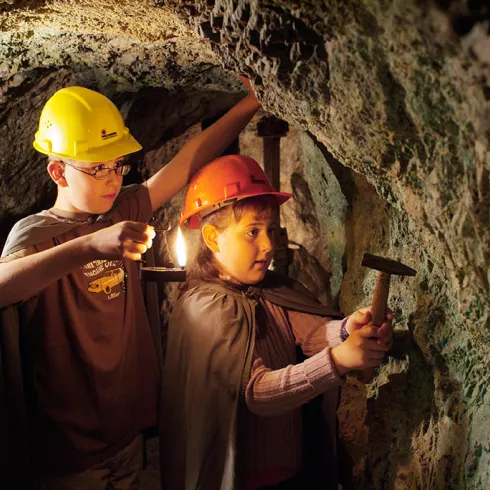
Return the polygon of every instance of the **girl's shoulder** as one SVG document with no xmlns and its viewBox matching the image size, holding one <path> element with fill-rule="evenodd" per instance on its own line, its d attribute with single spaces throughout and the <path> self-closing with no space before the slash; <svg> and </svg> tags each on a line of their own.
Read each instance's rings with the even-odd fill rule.
<svg viewBox="0 0 490 490">
<path fill-rule="evenodd" d="M 235 317 L 248 309 L 246 305 L 247 299 L 241 292 L 222 284 L 207 282 L 201 282 L 187 289 L 179 298 L 176 303 L 174 309 L 179 315 L 195 317 L 197 314 L 202 320 L 215 319 L 219 317 Z"/>
<path fill-rule="evenodd" d="M 241 296 L 244 289 L 246 288 L 235 285 L 231 283 L 225 282 L 218 282 L 214 280 L 194 279 L 189 282 L 188 285 L 187 292 L 193 291 L 203 293 L 215 293 L 230 294 L 237 297 Z"/>
<path fill-rule="evenodd" d="M 169 326 L 170 331 L 179 331 L 179 335 L 185 338 L 192 338 L 194 343 L 198 338 L 207 343 L 211 339 L 232 337 L 245 335 L 249 328 L 244 329 L 243 326 L 253 326 L 254 310 L 250 303 L 243 296 L 228 288 L 211 285 L 203 285 L 188 289 L 179 298 L 175 304 L 170 317 Z"/>
</svg>

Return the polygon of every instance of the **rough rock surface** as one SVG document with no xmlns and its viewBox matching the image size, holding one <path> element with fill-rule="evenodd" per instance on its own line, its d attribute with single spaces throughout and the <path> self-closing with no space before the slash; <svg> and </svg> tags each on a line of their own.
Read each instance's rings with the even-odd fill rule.
<svg viewBox="0 0 490 490">
<path fill-rule="evenodd" d="M 292 272 L 347 313 L 369 304 L 377 274 L 359 267 L 362 255 L 366 251 L 400 260 L 419 271 L 415 278 L 393 278 L 390 299 L 396 317 L 397 347 L 372 384 L 364 387 L 352 378 L 347 384 L 340 412 L 342 433 L 356 465 L 356 488 L 486 489 L 490 484 L 490 247 L 490 62 L 489 9 L 485 1 L 322 0 L 295 1 L 195 0 L 85 2 L 11 0 L 0 4 L 0 110 L 2 151 L 0 157 L 0 197 L 2 236 L 17 218 L 46 205 L 53 196 L 39 157 L 30 146 L 40 108 L 49 95 L 65 84 L 76 83 L 95 88 L 110 96 L 121 108 L 129 124 L 150 152 L 198 121 L 231 105 L 241 91 L 230 70 L 249 74 L 266 109 L 296 127 L 283 143 L 291 154 L 295 138 L 299 149 L 291 159 L 291 177 L 284 187 L 291 185 L 298 202 L 284 213 L 288 222 L 298 214 L 303 223 L 291 227 L 290 238 L 302 245 Z M 136 156 L 134 180 L 141 179 L 153 170 L 150 157 Z"/>
<path fill-rule="evenodd" d="M 362 252 L 368 251 L 401 260 L 420 271 L 416 279 L 394 279 L 390 301 L 398 317 L 398 324 L 415 342 L 407 344 L 406 365 L 400 362 L 387 365 L 367 393 L 369 434 L 364 487 L 383 488 L 485 488 L 490 478 L 489 345 L 490 341 L 489 296 L 489 186 L 490 164 L 489 141 L 489 62 L 488 9 L 480 2 L 421 3 L 396 1 L 308 2 L 213 2 L 174 2 L 200 34 L 208 38 L 227 65 L 253 74 L 266 108 L 299 127 L 309 130 L 336 160 L 363 176 L 375 187 L 378 197 L 368 190 L 366 180 L 357 178 L 352 207 L 352 240 L 346 244 L 346 274 L 342 285 L 341 304 L 347 311 L 364 301 L 373 289 L 375 275 L 358 268 Z M 312 196 L 330 188 L 325 179 L 314 182 Z M 318 160 L 317 176 L 326 165 Z"/>
</svg>

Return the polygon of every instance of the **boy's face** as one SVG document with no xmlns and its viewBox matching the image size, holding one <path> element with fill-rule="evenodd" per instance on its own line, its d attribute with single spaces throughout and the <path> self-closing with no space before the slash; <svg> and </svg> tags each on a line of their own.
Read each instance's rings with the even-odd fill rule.
<svg viewBox="0 0 490 490">
<path fill-rule="evenodd" d="M 63 200 L 69 211 L 78 212 L 84 212 L 92 214 L 101 214 L 107 212 L 112 206 L 122 186 L 123 177 L 118 175 L 113 171 L 108 174 L 105 178 L 99 180 L 83 172 L 89 172 L 94 173 L 97 169 L 108 168 L 112 169 L 117 164 L 122 164 L 125 158 L 122 157 L 105 162 L 97 163 L 91 163 L 79 161 L 69 163 L 73 165 L 64 164 L 64 177 L 68 186 L 63 188 Z"/>
<path fill-rule="evenodd" d="M 231 219 L 231 224 L 220 233 L 217 239 L 219 249 L 214 255 L 225 271 L 244 284 L 254 284 L 260 282 L 264 277 L 272 259 L 275 247 L 274 240 L 275 231 L 278 225 L 276 217 L 257 217 L 253 211 L 247 211 L 238 223 Z"/>
</svg>

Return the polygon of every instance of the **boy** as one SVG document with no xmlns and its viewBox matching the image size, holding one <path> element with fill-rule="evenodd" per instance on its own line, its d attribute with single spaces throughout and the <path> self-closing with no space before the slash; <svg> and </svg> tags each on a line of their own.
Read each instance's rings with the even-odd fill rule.
<svg viewBox="0 0 490 490">
<path fill-rule="evenodd" d="M 142 185 L 122 187 L 123 176 L 130 170 L 123 157 L 142 148 L 129 133 L 116 107 L 102 94 L 80 87 L 69 87 L 56 92 L 44 107 L 34 145 L 37 150 L 49 156 L 47 169 L 58 190 L 55 207 L 17 222 L 8 238 L 0 265 L 0 308 L 21 302 L 20 312 L 29 368 L 26 372 L 36 397 L 35 409 L 32 414 L 35 428 L 34 459 L 40 488 L 57 490 L 79 488 L 92 490 L 138 488 L 142 462 L 142 430 L 155 425 L 159 393 L 157 364 L 135 263 L 151 245 L 154 231 L 146 224 L 157 209 L 183 187 L 198 169 L 221 153 L 246 125 L 260 106 L 251 92 L 216 123 L 187 143 L 172 161 Z"/>
</svg>

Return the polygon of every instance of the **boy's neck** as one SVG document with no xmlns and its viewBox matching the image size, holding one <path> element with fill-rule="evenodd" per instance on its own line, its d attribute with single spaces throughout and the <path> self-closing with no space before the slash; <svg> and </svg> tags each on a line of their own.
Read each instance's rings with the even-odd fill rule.
<svg viewBox="0 0 490 490">
<path fill-rule="evenodd" d="M 82 222 L 88 221 L 92 214 L 87 212 L 81 211 L 68 204 L 58 195 L 53 207 L 49 209 L 49 212 L 59 217 Z"/>
<path fill-rule="evenodd" d="M 74 221 L 87 222 L 93 215 L 89 213 L 85 212 L 79 212 L 69 211 L 55 207 L 53 207 L 48 210 L 48 212 L 58 217 L 72 220 Z"/>
</svg>

